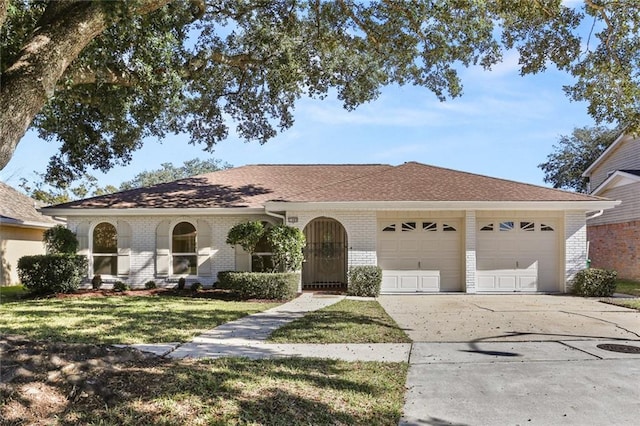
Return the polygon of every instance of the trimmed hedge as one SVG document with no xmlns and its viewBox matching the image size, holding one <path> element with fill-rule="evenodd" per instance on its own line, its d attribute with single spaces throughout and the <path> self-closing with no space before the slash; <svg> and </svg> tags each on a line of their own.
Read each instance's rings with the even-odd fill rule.
<svg viewBox="0 0 640 426">
<path fill-rule="evenodd" d="M 218 275 L 218 288 L 233 290 L 240 298 L 247 299 L 273 299 L 277 300 L 292 299 L 297 294 L 300 277 L 299 273 L 269 273 L 245 272 L 221 271 Z"/>
<path fill-rule="evenodd" d="M 610 297 L 615 293 L 617 272 L 609 270 L 594 268 L 580 270 L 573 279 L 572 282 L 572 293 L 579 296 L 594 297 Z"/>
<path fill-rule="evenodd" d="M 77 290 L 82 280 L 86 275 L 88 266 L 88 262 L 86 256 L 65 254 L 51 254 L 45 255 L 24 256 L 18 260 L 18 274 L 22 284 L 32 293 L 39 294 L 72 293 Z"/>
<path fill-rule="evenodd" d="M 353 266 L 349 269 L 348 276 L 348 285 L 347 294 L 351 296 L 371 297 L 375 297 L 379 296 L 382 279 L 382 271 L 379 266 L 369 265 L 363 265 L 359 266 Z"/>
<path fill-rule="evenodd" d="M 152 280 L 145 282 L 145 289 L 156 289 L 157 287 L 156 282 Z"/>
</svg>

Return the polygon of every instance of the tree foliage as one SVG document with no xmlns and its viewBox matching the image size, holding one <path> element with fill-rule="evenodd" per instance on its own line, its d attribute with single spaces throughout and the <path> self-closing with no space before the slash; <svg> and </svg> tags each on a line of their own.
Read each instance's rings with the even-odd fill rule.
<svg viewBox="0 0 640 426">
<path fill-rule="evenodd" d="M 149 186 L 168 182 L 201 174 L 227 169 L 232 167 L 230 164 L 214 158 L 203 160 L 197 159 L 188 160 L 181 166 L 175 166 L 171 163 L 162 163 L 160 168 L 149 171 L 144 171 L 135 176 L 132 180 L 123 182 L 118 189 L 125 190 Z"/>
<path fill-rule="evenodd" d="M 266 233 L 267 240 L 272 249 L 274 270 L 287 272 L 301 271 L 304 258 L 303 253 L 303 249 L 306 244 L 306 239 L 303 232 L 297 228 L 282 224 L 269 228 Z"/>
<path fill-rule="evenodd" d="M 545 172 L 544 181 L 551 184 L 556 188 L 574 190 L 578 192 L 588 192 L 588 179 L 582 177 L 583 172 L 606 150 L 620 133 L 620 129 L 611 129 L 604 127 L 584 127 L 582 128 L 575 128 L 570 136 L 561 136 L 558 144 L 553 146 L 554 151 L 547 156 L 547 161 L 538 166 Z"/>
<path fill-rule="evenodd" d="M 232 167 L 230 164 L 218 159 L 213 158 L 205 160 L 197 159 L 188 160 L 181 166 L 175 166 L 171 163 L 163 163 L 160 168 L 139 173 L 131 180 L 121 183 L 118 188 L 112 185 L 100 186 L 96 177 L 86 173 L 76 182 L 70 183 L 62 183 L 62 187 L 55 187 L 47 182 L 45 174 L 36 172 L 38 179 L 32 182 L 25 178 L 21 179 L 20 187 L 33 198 L 49 205 L 58 204 L 92 196 L 98 196 L 124 190 L 139 188 L 172 181 L 197 175 L 225 169 Z"/>
<path fill-rule="evenodd" d="M 227 236 L 226 243 L 232 245 L 240 245 L 243 249 L 243 250 L 252 255 L 256 250 L 256 246 L 265 233 L 265 227 L 261 221 L 248 221 L 250 222 L 241 223 L 234 226 L 230 229 Z"/>
<path fill-rule="evenodd" d="M 44 231 L 43 236 L 43 241 L 49 254 L 60 255 L 75 255 L 77 251 L 79 244 L 75 233 L 74 233 L 69 229 L 62 225 L 57 225 Z"/>
<path fill-rule="evenodd" d="M 0 0 L 0 67 L 2 71 L 0 93 L 0 168 L 5 166 L 27 128 L 34 127 L 43 139 L 62 143 L 46 172 L 51 182 L 70 182 L 91 167 L 104 171 L 116 164 L 126 164 L 146 137 L 162 139 L 171 133 L 187 132 L 193 141 L 209 150 L 231 133 L 263 143 L 293 125 L 295 102 L 303 96 L 322 98 L 334 92 L 348 110 L 375 99 L 383 86 L 411 84 L 424 87 L 443 100 L 463 93 L 458 69 L 475 65 L 488 68 L 501 61 L 505 49 L 518 50 L 522 74 L 538 73 L 552 65 L 575 76 L 575 84 L 564 88 L 570 99 L 587 101 L 589 113 L 599 122 L 617 122 L 638 128 L 640 85 L 637 77 L 640 66 L 640 2 L 633 0 L 606 1 L 586 0 L 582 6 L 568 7 L 559 0 L 511 0 L 369 1 L 225 0 L 210 2 L 203 0 L 68 0 L 62 1 Z"/>
</svg>

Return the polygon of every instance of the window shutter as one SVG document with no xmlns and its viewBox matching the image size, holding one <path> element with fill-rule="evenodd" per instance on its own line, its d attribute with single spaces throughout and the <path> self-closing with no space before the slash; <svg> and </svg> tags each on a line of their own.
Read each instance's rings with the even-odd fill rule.
<svg viewBox="0 0 640 426">
<path fill-rule="evenodd" d="M 156 276 L 168 276 L 170 269 L 170 239 L 169 228 L 170 224 L 169 220 L 164 220 L 156 227 Z"/>
<path fill-rule="evenodd" d="M 117 262 L 117 271 L 119 276 L 127 276 L 130 274 L 131 230 L 131 226 L 126 222 L 118 219 L 116 228 L 117 230 L 117 241 L 118 247 L 117 251 L 118 255 Z"/>
<path fill-rule="evenodd" d="M 89 251 L 89 233 L 90 223 L 85 221 L 79 223 L 76 229 L 76 237 L 79 243 L 78 248 L 78 254 L 83 255 L 89 257 L 90 252 Z"/>
<path fill-rule="evenodd" d="M 204 277 L 208 277 L 212 276 L 212 265 L 210 253 L 211 253 L 212 237 L 211 225 L 205 220 L 197 220 L 197 240 L 198 262 L 198 276 Z"/>
</svg>

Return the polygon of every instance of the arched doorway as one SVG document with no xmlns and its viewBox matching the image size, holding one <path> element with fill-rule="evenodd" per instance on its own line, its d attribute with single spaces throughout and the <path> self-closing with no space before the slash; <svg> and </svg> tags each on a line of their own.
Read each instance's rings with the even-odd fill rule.
<svg viewBox="0 0 640 426">
<path fill-rule="evenodd" d="M 305 259 L 302 272 L 302 281 L 304 287 L 322 287 L 347 285 L 347 234 L 341 223 L 334 219 L 324 217 L 320 217 L 313 220 L 303 229 L 307 243 L 304 251 Z"/>
</svg>

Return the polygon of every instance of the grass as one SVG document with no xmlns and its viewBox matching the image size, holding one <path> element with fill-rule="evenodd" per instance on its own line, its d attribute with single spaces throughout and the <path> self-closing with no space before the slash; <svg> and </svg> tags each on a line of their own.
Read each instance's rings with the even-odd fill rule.
<svg viewBox="0 0 640 426">
<path fill-rule="evenodd" d="M 622 293 L 640 297 L 640 282 L 636 281 L 629 280 L 623 279 L 618 279 L 616 285 L 616 293 Z"/>
<path fill-rule="evenodd" d="M 12 286 L 0 286 L 0 303 L 4 303 L 21 299 L 26 293 L 27 295 L 27 290 L 21 285 L 14 285 Z"/>
<path fill-rule="evenodd" d="M 87 364 L 87 377 L 97 377 L 104 391 L 93 393 L 74 399 L 67 399 L 71 385 L 63 381 L 47 380 L 44 373 L 41 378 L 30 376 L 1 389 L 0 416 L 11 422 L 15 417 L 15 425 L 25 421 L 31 424 L 170 425 L 178 424 L 203 425 L 397 425 L 402 412 L 407 367 L 406 363 L 347 362 L 318 359 L 299 358 L 270 360 L 250 360 L 242 358 L 224 358 L 216 360 L 184 361 L 167 360 L 139 361 L 102 371 L 98 376 L 98 363 Z M 54 402 L 45 407 L 38 399 L 40 390 L 47 391 L 47 401 Z M 27 387 L 31 392 L 20 392 Z"/>
<path fill-rule="evenodd" d="M 376 301 L 360 301 L 347 299 L 317 311 L 311 312 L 300 319 L 292 322 L 277 330 L 270 336 L 269 341 L 277 343 L 397 343 L 412 342 Z"/>
<path fill-rule="evenodd" d="M 144 296 L 114 297 L 47 299 L 21 300 L 2 304 L 0 312 L 0 334 L 18 334 L 39 340 L 54 340 L 62 342 L 93 343 L 143 343 L 184 342 L 207 330 L 229 321 L 276 306 L 272 303 L 231 302 L 225 301 L 172 297 Z"/>
</svg>

